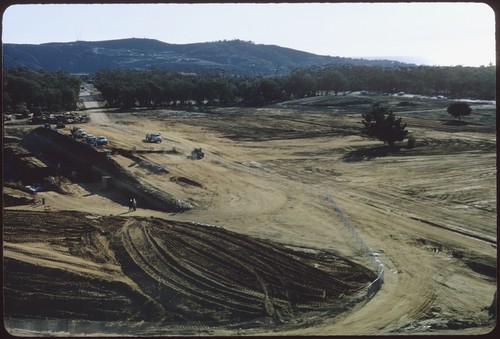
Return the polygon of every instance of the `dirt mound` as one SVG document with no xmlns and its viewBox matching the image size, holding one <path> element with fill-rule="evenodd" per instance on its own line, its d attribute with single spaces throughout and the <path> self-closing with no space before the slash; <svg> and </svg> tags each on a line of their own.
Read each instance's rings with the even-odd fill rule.
<svg viewBox="0 0 500 339">
<path fill-rule="evenodd" d="M 5 293 L 6 317 L 81 319 L 104 321 L 118 320 L 179 322 L 186 321 L 251 321 L 263 318 L 286 321 L 317 310 L 336 310 L 341 305 L 352 300 L 362 290 L 377 277 L 374 273 L 359 265 L 327 252 L 294 250 L 279 244 L 253 238 L 212 226 L 150 218 L 101 217 L 77 212 L 33 212 L 8 210 L 4 215 Z"/>
<path fill-rule="evenodd" d="M 28 205 L 36 203 L 36 199 L 33 193 L 29 193 L 20 189 L 23 187 L 16 187 L 14 188 L 6 186 L 3 189 L 3 202 L 5 207 L 11 206 Z"/>
<path fill-rule="evenodd" d="M 37 128 L 26 135 L 23 140 L 23 144 L 27 149 L 43 158 L 46 163 L 52 164 L 53 167 L 60 167 L 60 170 L 68 175 L 75 172 L 77 177 L 93 178 L 94 181 L 98 181 L 103 176 L 109 176 L 114 187 L 122 191 L 125 197 L 130 196 L 140 197 L 144 207 L 148 207 L 159 210 L 172 212 L 187 210 L 191 208 L 189 204 L 180 201 L 166 192 L 159 190 L 152 186 L 140 181 L 120 166 L 112 159 L 108 155 L 108 151 L 100 151 L 81 143 L 66 135 L 61 134 L 54 130 L 42 128 Z"/>
</svg>

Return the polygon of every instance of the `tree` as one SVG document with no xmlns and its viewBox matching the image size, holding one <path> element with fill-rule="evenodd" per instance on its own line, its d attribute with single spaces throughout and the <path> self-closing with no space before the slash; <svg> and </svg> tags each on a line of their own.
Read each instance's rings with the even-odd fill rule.
<svg viewBox="0 0 500 339">
<path fill-rule="evenodd" d="M 20 104 L 25 104 L 29 110 L 39 107 L 50 110 L 63 109 L 69 110 L 76 108 L 76 102 L 80 88 L 80 80 L 74 76 L 72 76 L 65 72 L 48 73 L 44 71 L 35 71 L 24 67 L 5 69 L 3 81 L 4 87 L 4 110 L 13 108 Z"/>
<path fill-rule="evenodd" d="M 272 102 L 281 99 L 281 90 L 280 86 L 275 80 L 268 78 L 262 78 L 264 79 L 259 79 L 258 84 L 260 92 L 261 93 L 263 97 L 265 102 Z"/>
<path fill-rule="evenodd" d="M 472 111 L 472 110 L 469 105 L 465 102 L 456 102 L 450 104 L 447 109 L 447 112 L 451 115 L 456 118 L 458 117 L 459 123 L 461 120 L 461 116 L 470 115 Z"/>
<path fill-rule="evenodd" d="M 346 81 L 343 74 L 333 68 L 327 68 L 321 72 L 317 75 L 317 79 L 318 89 L 324 91 L 334 91 L 335 95 L 337 95 L 339 91 L 346 89 Z"/>
<path fill-rule="evenodd" d="M 372 107 L 372 109 L 362 114 L 364 127 L 362 131 L 364 134 L 372 138 L 375 138 L 386 143 L 390 146 L 394 146 L 395 141 L 402 141 L 408 136 L 408 132 L 406 129 L 406 123 L 402 124 L 401 118 L 396 118 L 393 112 L 386 107 L 377 104 Z"/>
<path fill-rule="evenodd" d="M 302 98 L 306 97 L 313 96 L 316 91 L 316 79 L 310 73 L 303 69 L 299 69 L 294 71 L 288 78 L 287 84 L 286 88 L 293 98 Z"/>
</svg>

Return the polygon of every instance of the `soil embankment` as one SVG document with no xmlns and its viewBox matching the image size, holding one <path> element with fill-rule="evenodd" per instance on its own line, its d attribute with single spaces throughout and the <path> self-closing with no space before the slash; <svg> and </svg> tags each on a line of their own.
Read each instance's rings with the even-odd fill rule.
<svg viewBox="0 0 500 339">
<path fill-rule="evenodd" d="M 110 177 L 112 185 L 123 193 L 125 204 L 127 197 L 134 197 L 141 201 L 142 206 L 169 212 L 177 212 L 189 209 L 189 204 L 180 201 L 166 192 L 158 190 L 146 183 L 140 182 L 133 176 L 128 173 L 108 156 L 109 152 L 97 150 L 73 139 L 67 135 L 62 134 L 53 129 L 37 128 L 26 135 L 23 139 L 23 145 L 32 152 L 44 159 L 53 166 L 58 166 L 62 172 L 72 172 L 76 177 L 81 176 L 95 180 L 99 180 L 103 177 Z"/>
<path fill-rule="evenodd" d="M 175 323 L 191 321 L 220 322 L 246 322 L 269 318 L 279 322 L 292 320 L 300 321 L 302 315 L 312 311 L 322 311 L 332 315 L 367 298 L 366 288 L 376 277 L 375 273 L 351 261 L 328 252 L 293 249 L 279 244 L 246 236 L 217 227 L 149 218 L 99 217 L 77 212 L 42 212 L 6 211 L 4 218 L 4 235 L 5 267 L 9 273 L 5 278 L 6 298 L 5 316 L 29 319 L 52 318 L 103 321 L 117 321 L 121 320 Z"/>
</svg>

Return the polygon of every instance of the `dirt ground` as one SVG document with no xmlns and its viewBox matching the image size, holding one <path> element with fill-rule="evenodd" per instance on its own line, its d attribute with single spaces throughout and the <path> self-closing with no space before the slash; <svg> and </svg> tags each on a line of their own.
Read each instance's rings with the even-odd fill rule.
<svg viewBox="0 0 500 339">
<path fill-rule="evenodd" d="M 80 126 L 92 134 L 106 136 L 110 142 L 105 148 L 132 150 L 145 162 L 138 162 L 119 154 L 112 154 L 112 159 L 140 180 L 169 193 L 193 208 L 180 214 L 142 208 L 139 200 L 137 211 L 128 212 L 127 197 L 114 188 L 103 189 L 101 182 L 66 182 L 63 194 L 52 191 L 37 192 L 33 203 L 19 192 L 4 187 L 4 193 L 29 203 L 10 206 L 5 210 L 50 214 L 60 211 L 82 212 L 88 222 L 60 224 L 50 219 L 40 226 L 40 233 L 62 225 L 79 234 L 75 239 L 88 239 L 85 246 L 64 242 L 50 241 L 32 236 L 16 237 L 16 227 L 5 228 L 14 234 L 4 234 L 4 257 L 5 275 L 17 263 L 16 270 L 28 274 L 33 264 L 82 278 L 83 290 L 119 301 L 134 291 L 127 311 L 149 299 L 154 299 L 142 314 L 119 314 L 115 319 L 143 320 L 150 314 L 158 314 L 158 298 L 143 292 L 156 280 L 173 290 L 176 279 L 169 282 L 158 261 L 172 255 L 183 269 L 199 272 L 209 264 L 202 248 L 222 240 L 201 239 L 198 246 L 185 246 L 186 238 L 207 238 L 198 234 L 208 228 L 193 225 L 212 225 L 214 230 L 224 231 L 234 245 L 235 259 L 220 246 L 217 261 L 221 268 L 244 263 L 243 257 L 255 254 L 254 262 L 262 263 L 266 278 L 254 280 L 256 268 L 247 268 L 247 274 L 213 274 L 207 287 L 235 285 L 232 300 L 248 299 L 247 309 L 237 308 L 241 314 L 220 316 L 232 322 L 256 311 L 255 299 L 267 297 L 254 295 L 270 286 L 274 293 L 264 315 L 284 320 L 287 313 L 304 314 L 313 304 L 319 312 L 336 300 L 325 298 L 323 292 L 332 286 L 323 282 L 341 273 L 340 284 L 352 286 L 343 292 L 352 295 L 376 277 L 371 261 L 375 255 L 384 266 L 384 283 L 374 296 L 336 316 L 316 312 L 308 319 L 297 317 L 299 325 L 284 321 L 280 327 L 252 326 L 237 330 L 229 326 L 214 326 L 205 333 L 211 335 L 379 335 L 402 334 L 484 334 L 495 328 L 496 292 L 496 105 L 473 105 L 473 114 L 466 125 L 453 124 L 443 108 L 422 104 L 394 111 L 402 116 L 416 140 L 416 147 L 389 150 L 379 142 L 358 136 L 363 102 L 337 104 L 308 99 L 264 108 L 221 108 L 208 111 L 138 110 L 127 112 L 108 112 L 98 109 L 88 111 L 92 122 Z M 214 319 L 214 314 L 224 314 L 222 306 L 211 314 L 195 303 L 163 316 L 162 320 L 178 321 L 189 318 L 190 310 L 198 310 L 201 319 Z M 332 206 L 333 199 L 373 255 L 369 257 L 359 251 L 356 241 Z M 145 143 L 144 137 L 147 132 L 160 132 L 164 138 L 161 144 Z M 121 294 L 111 295 L 107 288 L 91 282 L 115 281 Z M 287 281 L 296 287 L 284 290 L 297 292 L 297 299 L 281 295 L 278 286 L 287 286 Z M 203 147 L 205 159 L 193 160 L 189 154 L 194 147 Z M 6 134 L 19 135 L 24 126 L 12 125 L 5 128 Z M 192 234 L 167 235 L 166 229 L 192 229 Z M 143 164 L 153 164 L 168 170 L 160 173 Z M 179 260 L 195 254 L 200 258 L 186 263 Z M 340 266 L 349 267 L 350 275 L 337 271 Z M 283 301 L 297 300 L 294 307 L 283 305 Z M 280 283 L 272 283 L 276 276 L 288 277 Z M 197 284 L 193 293 L 207 293 Z M 290 248 L 308 249 L 313 255 L 304 250 L 290 253 Z M 23 217 L 11 217 L 13 227 Z M 129 262 L 120 261 L 129 253 Z M 247 286 L 243 297 L 240 286 Z M 162 227 L 153 227 L 160 219 Z M 156 295 L 164 295 L 157 286 Z M 289 259 L 278 265 L 283 256 Z M 70 134 L 68 128 L 58 132 Z M 177 273 L 180 267 L 170 267 Z"/>
</svg>

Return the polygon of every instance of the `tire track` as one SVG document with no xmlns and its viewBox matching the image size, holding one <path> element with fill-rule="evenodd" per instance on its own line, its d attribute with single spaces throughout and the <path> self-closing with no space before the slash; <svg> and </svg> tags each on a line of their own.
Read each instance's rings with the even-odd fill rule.
<svg viewBox="0 0 500 339">
<path fill-rule="evenodd" d="M 249 253 L 259 253 L 258 257 L 254 254 L 250 254 L 246 260 L 252 259 L 252 264 L 263 274 L 278 271 L 279 280 L 270 280 L 273 285 L 285 290 L 282 300 L 286 300 L 289 304 L 295 304 L 295 301 L 291 300 L 290 296 L 286 296 L 291 286 L 295 286 L 295 290 L 303 290 L 304 295 L 314 296 L 316 298 L 324 300 L 327 290 L 332 297 L 340 295 L 337 289 L 343 290 L 347 289 L 354 292 L 366 286 L 361 283 L 352 283 L 340 280 L 333 277 L 336 272 L 327 273 L 310 267 L 298 261 L 296 263 L 299 267 L 294 267 L 288 264 L 290 257 L 283 257 L 283 254 L 267 246 L 261 245 L 250 238 L 247 243 L 238 238 L 238 234 L 231 234 L 230 236 L 225 235 L 224 242 L 226 245 L 222 247 L 215 245 L 215 251 L 223 251 L 228 247 L 227 243 L 233 243 L 240 247 L 236 250 L 231 250 L 231 255 L 237 256 L 239 252 L 247 251 Z M 188 233 L 191 240 L 193 236 L 200 237 L 205 243 L 210 242 L 211 232 L 202 228 L 193 231 L 192 227 L 183 227 L 182 231 Z M 332 279 L 336 284 L 331 284 Z M 226 234 L 223 231 L 217 233 Z M 365 276 L 366 280 L 369 280 L 368 276 Z M 317 286 L 312 284 L 317 282 Z M 303 280 L 298 281 L 299 277 Z M 319 279 L 315 277 L 319 275 Z M 196 234 L 200 232 L 203 234 Z"/>
<path fill-rule="evenodd" d="M 204 292 L 209 291 L 211 296 L 222 304 L 241 309 L 255 310 L 259 311 L 260 307 L 254 307 L 248 302 L 255 302 L 252 299 L 244 298 L 240 295 L 231 295 L 225 286 L 218 286 L 216 282 L 205 279 L 205 277 L 197 272 L 187 268 L 184 264 L 184 258 L 177 256 L 171 251 L 159 244 L 156 237 L 150 237 L 149 230 L 145 229 L 145 225 L 141 225 L 142 231 L 144 236 L 159 259 L 161 266 L 168 265 L 179 279 L 193 288 Z M 243 299 L 239 302 L 235 301 L 236 298 Z M 161 237 L 162 241 L 164 241 L 166 237 Z M 245 301 L 246 303 L 241 303 Z"/>
<path fill-rule="evenodd" d="M 264 242 L 251 239 L 246 239 L 235 233 L 230 234 L 226 232 L 216 231 L 217 232 L 224 237 L 226 241 L 233 243 L 250 253 L 259 253 L 258 261 L 264 264 L 266 268 L 272 267 L 274 269 L 277 267 L 285 268 L 290 271 L 291 280 L 295 281 L 297 276 L 308 276 L 307 280 L 312 283 L 316 283 L 320 286 L 331 280 L 338 284 L 338 287 L 344 288 L 350 284 L 335 278 L 330 274 L 312 267 L 300 261 L 290 261 L 288 256 L 284 255 L 283 251 L 279 251 L 275 248 L 264 245 Z M 212 236 L 212 232 L 209 232 L 203 228 L 200 228 L 195 231 L 204 233 L 202 237 L 205 238 Z M 309 283 L 310 288 L 320 291 L 324 290 L 314 287 Z M 253 260 L 255 255 L 251 256 Z"/>
<path fill-rule="evenodd" d="M 235 304 L 229 301 L 207 293 L 204 289 L 197 285 L 192 284 L 186 279 L 182 275 L 178 269 L 174 267 L 173 260 L 164 257 L 148 236 L 142 226 L 134 224 L 129 226 L 124 230 L 122 240 L 132 260 L 153 279 L 166 286 L 170 289 L 178 293 L 183 295 L 188 299 L 194 298 L 203 303 L 214 306 L 222 307 L 228 310 L 237 309 L 241 312 L 249 313 L 254 315 L 258 313 L 255 307 L 247 306 L 243 304 Z M 135 229 L 135 234 L 130 230 L 133 226 Z M 147 253 L 147 257 L 142 254 Z"/>
<path fill-rule="evenodd" d="M 228 296 L 237 298 L 247 302 L 255 302 L 256 299 L 259 300 L 263 297 L 263 294 L 247 288 L 234 287 L 234 279 L 229 279 L 226 277 L 219 274 L 215 274 L 208 268 L 202 264 L 198 264 L 195 259 L 190 259 L 188 255 L 194 254 L 198 257 L 204 257 L 205 261 L 214 261 L 213 257 L 209 257 L 205 252 L 197 251 L 196 252 L 194 243 L 185 242 L 180 239 L 176 239 L 172 237 L 161 238 L 168 248 L 174 249 L 170 251 L 164 250 L 170 253 L 168 255 L 176 262 L 182 262 L 182 266 L 187 272 L 191 272 L 200 279 L 205 281 L 208 284 L 213 284 L 217 286 L 222 294 L 227 294 Z M 196 246 L 197 247 L 203 248 L 205 246 L 197 241 Z M 217 261 L 218 266 L 224 264 L 220 261 Z M 161 234 L 154 234 L 155 237 L 161 237 Z M 236 265 L 232 265 L 232 268 L 237 269 Z"/>
<path fill-rule="evenodd" d="M 217 314 L 225 319 L 257 319 L 263 317 L 268 317 L 280 322 L 296 318 L 300 312 L 316 311 L 320 309 L 327 310 L 348 296 L 354 294 L 371 282 L 368 274 L 362 282 L 349 282 L 350 277 L 357 279 L 363 275 L 349 273 L 345 262 L 342 269 L 345 274 L 341 277 L 335 277 L 339 274 L 333 269 L 327 272 L 314 267 L 315 262 L 328 266 L 328 260 L 300 253 L 294 256 L 293 251 L 264 241 L 260 242 L 249 237 L 217 228 L 177 222 L 167 227 L 160 227 L 161 223 L 142 219 L 128 221 L 117 235 L 114 245 L 117 259 L 121 263 L 125 273 L 138 284 L 146 295 L 153 297 L 169 312 L 175 312 L 194 319 L 210 319 Z M 192 311 L 187 314 L 185 308 L 188 304 Z M 362 268 L 355 266 L 351 266 L 352 272 Z M 329 260 L 335 264 L 339 260 Z"/>
</svg>

